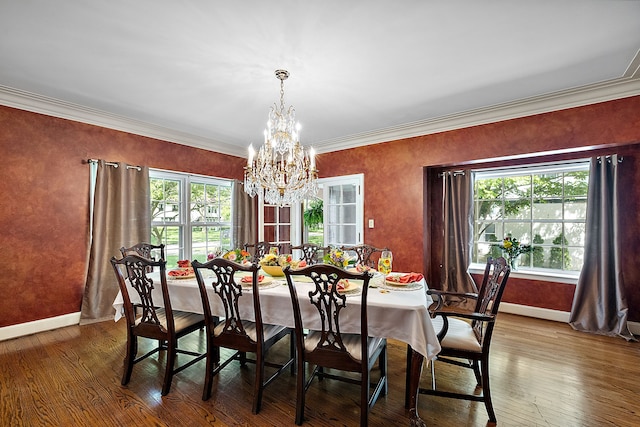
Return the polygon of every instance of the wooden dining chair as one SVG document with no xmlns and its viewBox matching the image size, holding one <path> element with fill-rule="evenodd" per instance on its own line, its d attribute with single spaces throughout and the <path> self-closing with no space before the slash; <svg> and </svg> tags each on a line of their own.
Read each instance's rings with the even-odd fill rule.
<svg viewBox="0 0 640 427">
<path fill-rule="evenodd" d="M 340 250 L 355 252 L 357 259 L 356 263 L 358 264 L 365 265 L 369 267 L 376 268 L 377 260 L 372 258 L 372 254 L 379 253 L 389 250 L 388 248 L 379 248 L 366 244 L 362 244 L 360 245 L 352 245 L 342 246 Z"/>
<path fill-rule="evenodd" d="M 125 385 L 129 383 L 134 365 L 153 354 L 162 350 L 166 350 L 166 362 L 164 380 L 162 388 L 162 395 L 166 395 L 170 391 L 173 375 L 192 365 L 205 357 L 205 353 L 200 353 L 184 350 L 178 348 L 178 340 L 185 335 L 203 328 L 205 323 L 203 315 L 192 313 L 172 310 L 166 279 L 166 261 L 162 259 L 157 261 L 135 254 L 129 254 L 118 260 L 114 256 L 110 260 L 118 282 L 124 303 L 124 308 L 127 325 L 127 347 L 124 362 L 124 371 L 121 383 Z M 156 348 L 137 358 L 138 346 L 138 336 L 158 340 L 159 344 Z M 162 295 L 162 302 L 154 301 L 152 291 L 159 284 L 148 276 L 149 268 L 159 268 L 159 283 Z M 174 367 L 177 353 L 186 354 L 195 357 L 188 362 L 178 367 Z M 130 296 L 131 288 L 135 291 L 140 301 L 135 310 Z"/>
<path fill-rule="evenodd" d="M 166 260 L 164 250 L 165 244 L 155 245 L 148 243 L 143 242 L 127 248 L 123 246 L 119 249 L 123 257 L 130 254 L 137 254 L 143 257 L 148 258 L 154 260 L 159 259 Z M 153 255 L 159 254 L 159 258 L 157 258 Z"/>
<path fill-rule="evenodd" d="M 293 271 L 290 267 L 284 269 L 292 301 L 295 325 L 296 352 L 298 360 L 297 369 L 296 424 L 301 425 L 304 419 L 305 395 L 314 378 L 328 378 L 360 385 L 360 426 L 368 425 L 368 415 L 379 395 L 387 395 L 387 344 L 385 338 L 368 337 L 367 297 L 370 278 L 370 273 L 353 274 L 332 265 L 324 264 L 317 264 Z M 338 291 L 338 283 L 343 280 L 362 280 L 359 334 L 342 333 L 343 327 L 342 311 L 347 305 L 347 297 Z M 293 282 L 300 276 L 304 276 L 313 283 L 301 302 L 298 298 L 299 285 Z M 301 314 L 301 304 L 311 304 L 318 313 L 320 324 L 306 323 L 311 321 L 310 316 Z M 371 395 L 370 373 L 377 359 L 379 367 L 380 375 Z M 325 367 L 343 371 L 359 373 L 359 378 L 325 372 Z M 306 379 L 306 364 L 314 365 L 311 375 Z"/>
<path fill-rule="evenodd" d="M 420 388 L 419 393 L 458 399 L 484 402 L 490 421 L 496 423 L 496 418 L 491 398 L 489 375 L 489 353 L 491 341 L 500 303 L 510 272 L 510 268 L 504 257 L 493 259 L 489 257 L 486 264 L 483 280 L 478 293 L 460 293 L 431 290 L 426 291 L 436 300 L 430 309 L 436 328 L 438 317 L 442 322 L 442 329 L 438 335 L 441 345 L 441 351 L 436 360 L 442 362 L 472 369 L 475 375 L 478 387 L 482 387 L 482 394 L 452 392 L 436 388 L 435 375 L 435 369 L 432 364 L 432 388 Z M 476 301 L 474 312 L 465 311 L 446 306 L 449 297 L 459 301 L 461 297 Z"/>
<path fill-rule="evenodd" d="M 238 360 L 243 367 L 247 362 L 256 364 L 252 412 L 256 414 L 260 411 L 264 389 L 290 366 L 292 372 L 295 359 L 295 350 L 292 336 L 290 339 L 290 357 L 285 363 L 274 363 L 266 361 L 266 354 L 272 346 L 284 337 L 292 334 L 293 330 L 284 326 L 263 324 L 258 277 L 259 264 L 241 264 L 221 258 L 216 258 L 204 264 L 197 261 L 192 262 L 199 287 L 202 302 L 207 334 L 207 357 L 205 382 L 202 399 L 207 401 L 212 393 L 213 379 L 221 370 L 234 360 Z M 224 307 L 224 315 L 218 316 L 212 312 L 207 286 L 211 287 Z M 242 313 L 240 300 L 242 297 L 251 299 L 255 321 L 248 321 Z M 244 292 L 236 272 L 250 272 L 252 277 L 251 291 Z M 220 363 L 220 347 L 234 349 L 234 353 L 224 361 Z M 265 366 L 277 369 L 269 378 L 265 380 Z M 255 359 L 246 358 L 246 353 L 255 353 Z M 209 278 L 205 278 L 205 270 Z"/>
<path fill-rule="evenodd" d="M 299 260 L 304 260 L 308 265 L 312 265 L 321 262 L 322 258 L 320 255 L 329 249 L 329 247 L 322 247 L 318 245 L 310 243 L 303 243 L 303 244 L 291 247 L 292 250 L 302 250 L 302 256 Z"/>
<path fill-rule="evenodd" d="M 252 262 L 257 263 L 267 254 L 268 254 L 271 248 L 274 247 L 278 249 L 278 253 L 281 253 L 281 249 L 280 245 L 271 243 L 266 241 L 261 241 L 253 244 L 244 243 L 244 249 L 252 254 Z"/>
</svg>

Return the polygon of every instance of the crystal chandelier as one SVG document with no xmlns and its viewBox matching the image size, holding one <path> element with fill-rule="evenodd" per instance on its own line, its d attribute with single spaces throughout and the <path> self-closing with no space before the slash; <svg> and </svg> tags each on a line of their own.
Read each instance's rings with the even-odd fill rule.
<svg viewBox="0 0 640 427">
<path fill-rule="evenodd" d="M 275 75 L 280 81 L 280 104 L 279 109 L 275 102 L 271 108 L 266 128 L 264 132 L 264 143 L 256 155 L 252 145 L 249 148 L 248 162 L 244 174 L 244 190 L 252 197 L 258 194 L 262 194 L 265 203 L 279 206 L 290 205 L 301 202 L 305 198 L 314 197 L 317 193 L 317 172 L 313 148 L 307 153 L 299 142 L 300 126 L 295 120 L 295 111 L 292 105 L 285 112 L 284 99 L 284 81 L 290 76 L 287 70 L 276 70 Z"/>
</svg>

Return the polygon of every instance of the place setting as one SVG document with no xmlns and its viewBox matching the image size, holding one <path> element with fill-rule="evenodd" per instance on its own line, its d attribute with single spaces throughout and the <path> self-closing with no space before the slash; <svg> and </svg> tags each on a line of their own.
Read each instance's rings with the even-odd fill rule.
<svg viewBox="0 0 640 427">
<path fill-rule="evenodd" d="M 418 290 L 423 288 L 423 275 L 420 273 L 391 273 L 386 276 L 384 281 L 379 286 L 384 289 L 402 291 L 411 291 Z"/>
<path fill-rule="evenodd" d="M 277 280 L 273 277 L 261 274 L 258 274 L 258 284 L 261 289 L 268 289 L 276 287 L 282 284 L 282 280 Z M 246 274 L 244 275 L 239 275 L 238 274 L 239 278 L 238 282 L 240 283 L 243 290 L 252 290 L 253 284 L 253 274 Z"/>
</svg>

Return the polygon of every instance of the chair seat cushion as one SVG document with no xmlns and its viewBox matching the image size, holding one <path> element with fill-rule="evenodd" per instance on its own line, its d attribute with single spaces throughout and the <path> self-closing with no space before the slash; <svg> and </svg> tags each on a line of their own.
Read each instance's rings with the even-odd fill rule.
<svg viewBox="0 0 640 427">
<path fill-rule="evenodd" d="M 264 341 L 267 341 L 282 331 L 282 330 L 287 329 L 285 326 L 265 324 L 263 324 Z M 246 320 L 242 320 L 242 324 L 245 332 L 252 341 L 257 341 L 256 326 L 255 322 L 248 321 Z M 218 336 L 224 331 L 225 322 L 221 321 L 214 329 L 214 335 Z"/>
<path fill-rule="evenodd" d="M 358 361 L 362 361 L 361 335 L 357 334 L 341 334 L 344 346 L 353 358 Z M 321 332 L 315 331 L 309 331 L 305 339 L 305 349 L 308 353 L 315 349 L 321 338 Z M 372 337 L 368 337 L 368 352 L 371 356 L 375 351 L 383 342 L 384 338 Z"/>
<path fill-rule="evenodd" d="M 200 314 L 175 310 L 173 312 L 174 323 L 176 334 L 201 322 L 204 326 L 204 316 Z M 163 328 L 167 329 L 167 323 L 166 312 L 164 308 L 156 308 L 156 314 L 159 321 Z M 136 325 L 140 324 L 141 318 L 136 319 Z"/>
<path fill-rule="evenodd" d="M 447 333 L 441 343 L 441 347 L 468 351 L 481 352 L 482 348 L 469 322 L 457 318 L 449 317 L 448 320 L 449 325 Z M 441 328 L 443 323 L 441 317 L 437 316 L 433 321 L 434 327 L 438 332 Z"/>
</svg>

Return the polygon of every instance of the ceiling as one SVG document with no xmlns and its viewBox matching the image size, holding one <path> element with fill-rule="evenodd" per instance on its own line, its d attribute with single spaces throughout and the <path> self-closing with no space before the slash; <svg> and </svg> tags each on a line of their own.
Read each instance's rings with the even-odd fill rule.
<svg viewBox="0 0 640 427">
<path fill-rule="evenodd" d="M 260 144 L 270 106 L 279 101 L 279 83 L 273 72 L 281 67 L 292 74 L 285 84 L 285 105 L 294 105 L 301 125 L 301 142 L 324 152 L 413 136 L 640 94 L 640 1 L 601 0 L 525 1 L 326 0 L 320 1 L 108 0 L 5 0 L 0 3 L 0 104 L 6 105 L 244 157 L 249 143 Z"/>
</svg>

